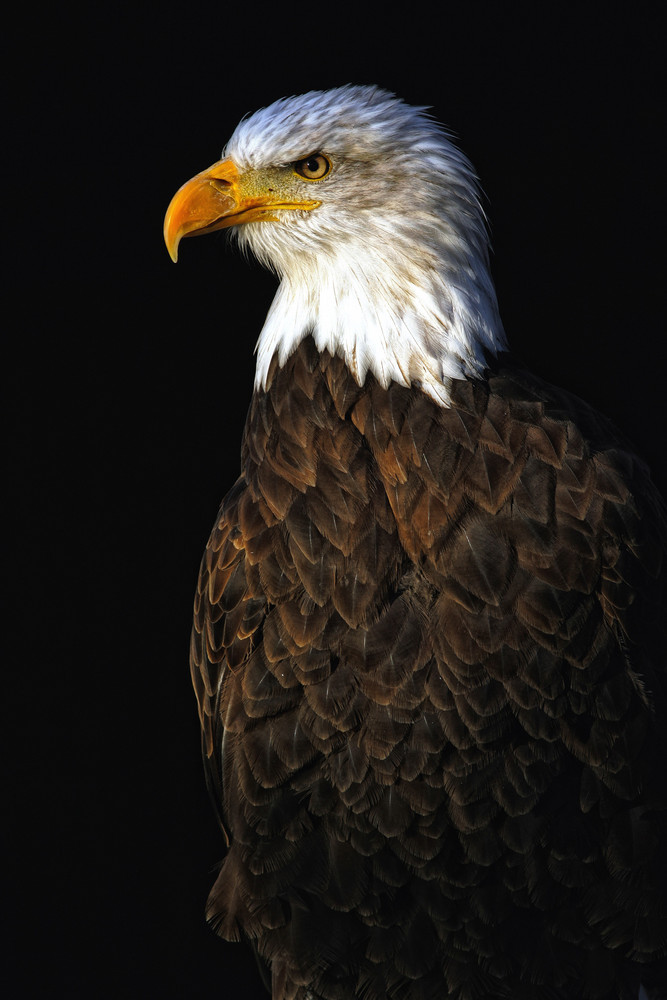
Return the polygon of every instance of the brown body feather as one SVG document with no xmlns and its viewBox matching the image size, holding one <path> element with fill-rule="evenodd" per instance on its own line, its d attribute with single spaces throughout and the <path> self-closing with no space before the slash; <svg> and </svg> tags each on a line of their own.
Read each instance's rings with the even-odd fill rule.
<svg viewBox="0 0 667 1000">
<path fill-rule="evenodd" d="M 637 997 L 640 966 L 658 981 L 667 943 L 665 646 L 661 634 L 666 543 L 664 512 L 644 467 L 585 404 L 503 363 L 486 380 L 453 382 L 451 407 L 441 407 L 418 389 L 355 382 L 340 358 L 318 353 L 308 337 L 253 397 L 243 443 L 243 474 L 224 502 L 203 560 L 196 602 L 191 661 L 211 782 L 230 845 L 209 901 L 209 917 L 222 937 L 248 937 L 271 972 L 274 1000 L 439 999 Z"/>
</svg>

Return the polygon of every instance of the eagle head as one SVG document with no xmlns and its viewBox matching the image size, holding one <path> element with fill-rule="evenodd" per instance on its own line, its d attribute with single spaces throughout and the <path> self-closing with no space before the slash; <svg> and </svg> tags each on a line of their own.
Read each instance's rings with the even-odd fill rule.
<svg viewBox="0 0 667 1000">
<path fill-rule="evenodd" d="M 222 159 L 181 187 L 168 208 L 164 229 L 166 245 L 176 261 L 180 238 L 233 227 L 240 244 L 278 274 L 281 282 L 258 342 L 257 385 L 264 387 L 274 354 L 282 364 L 304 337 L 311 334 L 320 349 L 341 354 L 361 385 L 370 369 L 384 386 L 393 380 L 405 385 L 415 384 L 446 405 L 451 379 L 480 375 L 488 354 L 506 346 L 488 263 L 488 236 L 477 183 L 471 164 L 424 108 L 411 106 L 375 86 L 349 86 L 282 99 L 242 120 L 224 149 Z"/>
</svg>

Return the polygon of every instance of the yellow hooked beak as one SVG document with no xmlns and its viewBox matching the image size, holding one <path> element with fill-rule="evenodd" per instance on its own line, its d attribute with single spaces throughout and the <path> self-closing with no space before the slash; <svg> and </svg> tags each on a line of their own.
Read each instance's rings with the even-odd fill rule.
<svg viewBox="0 0 667 1000">
<path fill-rule="evenodd" d="M 214 164 L 188 181 L 177 191 L 167 210 L 164 225 L 164 239 L 172 261 L 177 262 L 179 241 L 184 237 L 202 234 L 244 223 L 258 221 L 279 221 L 275 213 L 278 209 L 311 210 L 321 204 L 317 200 L 292 200 L 286 190 L 283 197 L 275 185 L 270 187 L 271 179 L 260 171 L 252 171 L 243 176 L 230 158 Z"/>
</svg>

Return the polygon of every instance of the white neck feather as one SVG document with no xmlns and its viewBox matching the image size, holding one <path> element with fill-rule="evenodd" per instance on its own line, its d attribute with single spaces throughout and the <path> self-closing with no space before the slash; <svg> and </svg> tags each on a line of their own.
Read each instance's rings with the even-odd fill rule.
<svg viewBox="0 0 667 1000">
<path fill-rule="evenodd" d="M 442 405 L 449 404 L 451 380 L 482 375 L 485 365 L 485 351 L 494 354 L 505 347 L 505 339 L 486 259 L 486 247 L 451 245 L 446 253 L 430 254 L 399 238 L 395 229 L 384 233 L 368 232 L 365 240 L 348 238 L 325 254 L 289 256 L 281 268 L 282 279 L 257 343 L 256 388 L 265 388 L 271 361 L 276 352 L 282 366 L 304 337 L 311 333 L 319 350 L 341 355 L 360 385 L 370 370 L 385 388 L 392 380 L 403 385 L 417 385 Z"/>
<path fill-rule="evenodd" d="M 384 387 L 392 381 L 418 386 L 443 405 L 449 404 L 451 380 L 482 375 L 487 357 L 506 347 L 488 262 L 488 235 L 472 165 L 421 108 L 412 108 L 378 88 L 351 86 L 279 101 L 240 123 L 225 151 L 241 170 L 262 171 L 266 164 L 286 165 L 318 149 L 333 163 L 331 173 L 307 192 L 321 202 L 311 211 L 278 210 L 274 219 L 240 225 L 235 232 L 241 245 L 279 275 L 281 282 L 258 341 L 256 387 L 265 388 L 273 356 L 283 364 L 305 336 L 312 335 L 319 349 L 342 356 L 360 385 L 371 371 Z"/>
</svg>

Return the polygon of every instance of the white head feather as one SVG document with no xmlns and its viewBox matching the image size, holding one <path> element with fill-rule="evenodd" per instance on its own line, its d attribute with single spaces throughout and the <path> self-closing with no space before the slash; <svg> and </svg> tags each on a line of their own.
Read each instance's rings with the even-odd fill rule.
<svg viewBox="0 0 667 1000">
<path fill-rule="evenodd" d="M 409 106 L 387 92 L 371 86 L 350 86 L 281 100 L 240 122 L 225 150 L 241 171 L 288 164 L 320 152 L 333 163 L 330 174 L 307 192 L 322 202 L 315 210 L 279 212 L 279 222 L 254 222 L 238 227 L 239 241 L 279 274 L 281 282 L 258 341 L 256 385 L 264 388 L 271 360 L 276 351 L 282 364 L 306 335 L 312 334 L 319 349 L 342 355 L 360 385 L 371 370 L 384 387 L 391 381 L 416 385 L 446 406 L 452 379 L 479 376 L 485 368 L 485 351 L 494 354 L 506 345 L 489 270 L 487 233 L 476 180 L 471 164 L 423 109 Z"/>
</svg>

